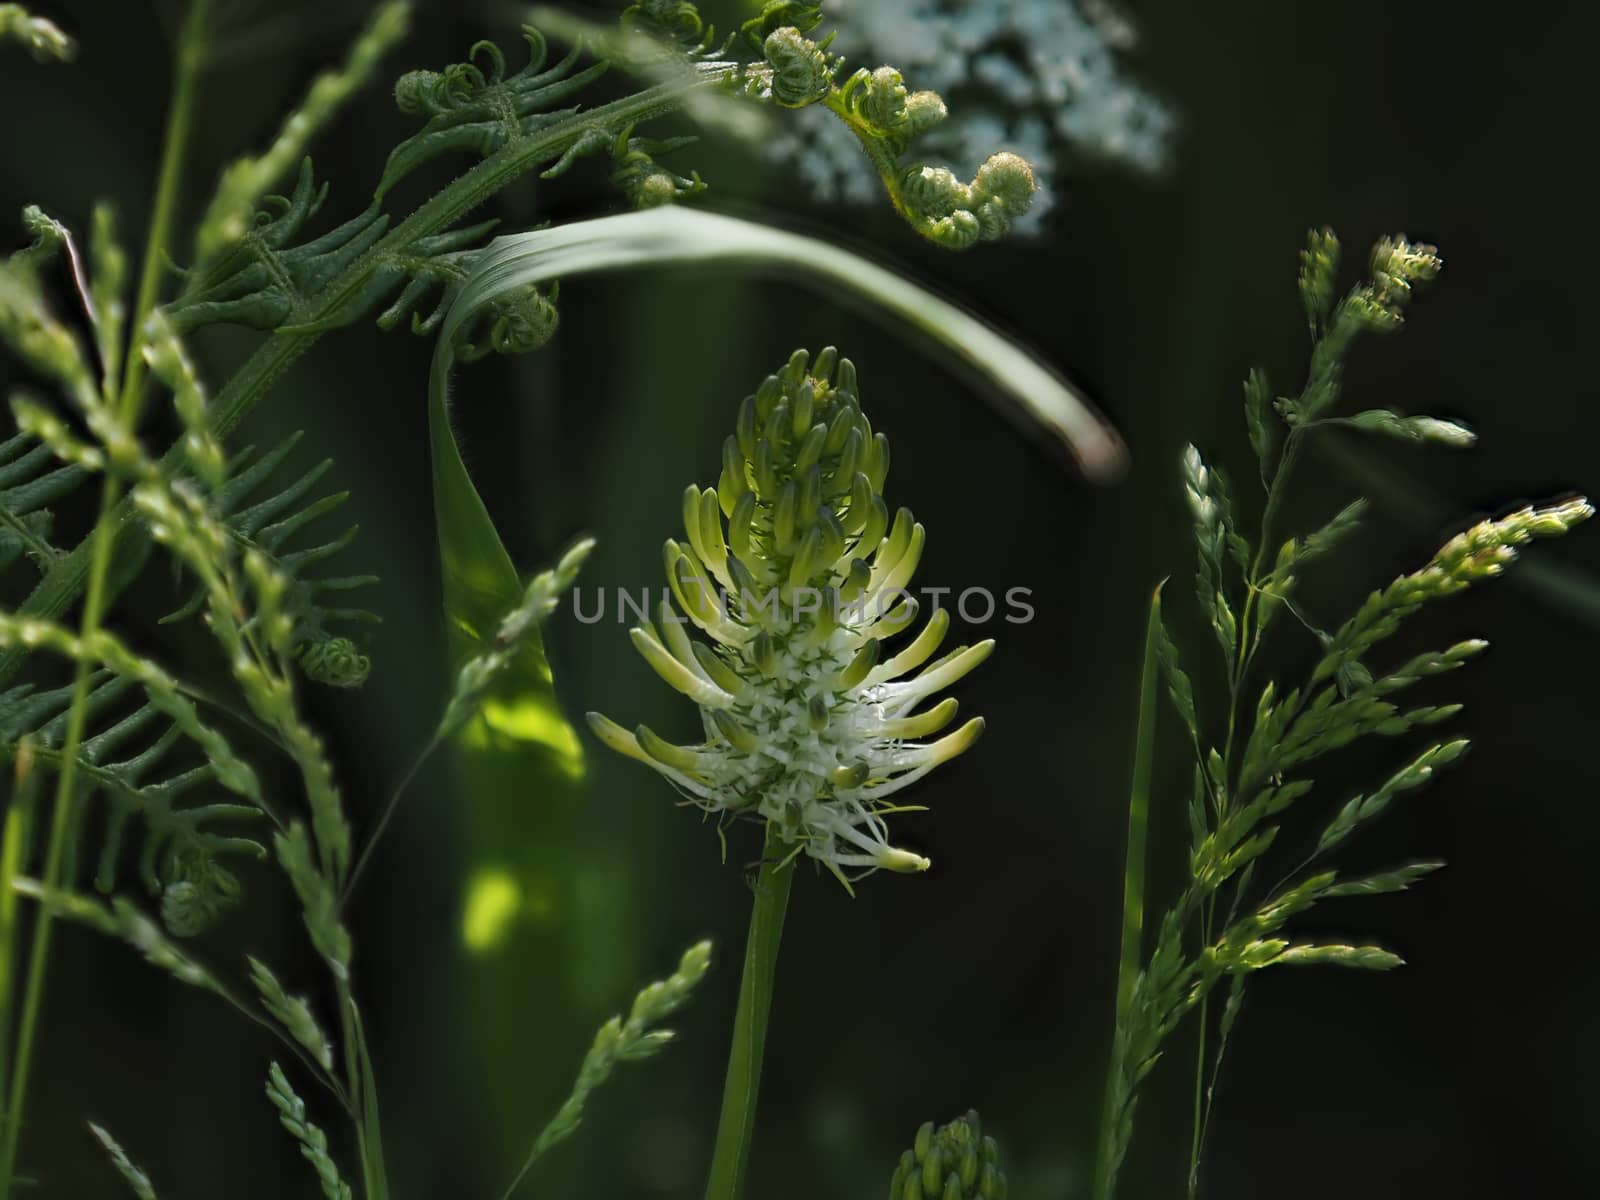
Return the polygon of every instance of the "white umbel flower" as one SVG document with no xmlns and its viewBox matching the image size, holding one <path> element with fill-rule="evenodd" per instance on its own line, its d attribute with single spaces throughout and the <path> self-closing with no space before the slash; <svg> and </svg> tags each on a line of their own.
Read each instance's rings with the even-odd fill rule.
<svg viewBox="0 0 1600 1200">
<path fill-rule="evenodd" d="M 683 501 L 686 541 L 665 543 L 666 576 L 674 599 L 630 634 L 650 667 L 701 708 L 706 741 L 689 747 L 671 744 L 643 725 L 631 732 L 598 713 L 589 724 L 603 743 L 653 768 L 701 808 L 725 818 L 764 818 L 783 840 L 821 863 L 845 883 L 873 870 L 922 871 L 930 861 L 890 843 L 886 817 L 899 810 L 898 793 L 973 744 L 984 728 L 978 717 L 939 737 L 957 714 L 956 700 L 935 698 L 989 656 L 992 640 L 937 656 L 949 629 L 949 612 L 938 610 L 900 650 L 886 654 L 885 639 L 908 630 L 918 607 L 907 590 L 922 553 L 926 532 L 904 508 L 891 521 L 881 493 L 889 463 L 888 444 L 860 411 L 854 366 L 829 347 L 811 365 L 802 350 L 743 403 L 717 488 L 688 488 Z"/>
</svg>

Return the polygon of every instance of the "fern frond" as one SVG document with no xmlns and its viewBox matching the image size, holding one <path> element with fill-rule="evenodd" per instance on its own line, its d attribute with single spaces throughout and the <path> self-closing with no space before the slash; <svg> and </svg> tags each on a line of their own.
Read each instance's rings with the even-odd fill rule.
<svg viewBox="0 0 1600 1200">
<path fill-rule="evenodd" d="M 25 554 L 43 575 L 62 551 L 49 542 L 55 519 L 49 506 L 67 496 L 92 474 L 85 467 L 60 464 L 51 448 L 32 435 L 20 433 L 0 444 L 0 570 L 4 570 Z"/>
<path fill-rule="evenodd" d="M 326 187 L 314 186 L 311 160 L 305 159 L 292 195 L 267 197 L 253 224 L 217 262 L 206 269 L 164 311 L 178 330 L 186 331 L 212 324 L 235 324 L 262 330 L 303 329 L 314 308 L 312 300 L 388 231 L 388 219 L 374 204 L 326 234 L 300 245 L 294 244 L 307 222 L 317 214 L 326 196 Z M 354 323 L 384 304 L 376 323 L 387 332 L 410 316 L 412 332 L 425 336 L 434 332 L 470 274 L 484 237 L 499 223 L 495 219 L 417 239 L 378 260 L 366 282 L 333 312 L 316 318 L 315 327 L 324 330 Z M 420 310 L 430 295 L 437 296 L 427 317 Z"/>
<path fill-rule="evenodd" d="M 216 787 L 215 770 L 209 763 L 185 766 L 175 763 L 184 732 L 149 700 L 129 706 L 136 685 L 130 680 L 104 670 L 94 677 L 86 703 L 87 729 L 77 754 L 77 768 L 89 795 L 104 798 L 106 815 L 94 872 L 95 888 L 107 894 L 119 887 L 128 850 L 127 833 L 136 819 L 144 831 L 135 860 L 137 877 L 152 896 L 160 896 L 163 921 L 174 935 L 190 936 L 209 926 L 239 895 L 239 883 L 222 862 L 229 857 L 265 858 L 266 848 L 254 839 L 218 831 L 217 826 L 262 819 L 261 808 L 194 797 Z M 26 684 L 0 694 L 0 740 L 10 755 L 21 738 L 32 736 L 37 759 L 57 763 L 65 737 L 72 687 L 41 692 Z"/>
<path fill-rule="evenodd" d="M 81 742 L 74 760 L 92 788 L 107 794 L 109 809 L 106 833 L 97 869 L 97 882 L 104 890 L 116 885 L 126 826 L 138 814 L 148 828 L 139 866 L 146 887 L 162 896 L 163 917 L 176 935 L 188 935 L 206 927 L 237 894 L 237 883 L 219 860 L 229 854 L 264 855 L 263 847 L 253 841 L 211 832 L 208 824 L 268 813 L 254 769 L 236 755 L 222 734 L 202 721 L 192 696 L 159 666 L 138 656 L 104 630 L 82 637 L 51 623 L 0 613 L 0 644 L 45 651 L 97 668 L 84 712 L 92 734 Z M 32 733 L 39 758 L 58 757 L 66 735 L 72 687 L 36 694 L 25 685 L 0 695 L 0 730 L 11 754 L 18 738 Z M 180 809 L 176 802 L 196 786 L 215 782 L 243 798 L 248 804 L 202 804 Z M 188 770 L 160 768 L 176 744 L 185 740 L 193 743 L 206 763 Z M 130 711 L 117 705 L 138 690 L 145 699 Z"/>
<path fill-rule="evenodd" d="M 441 71 L 413 70 L 400 78 L 394 92 L 400 112 L 428 118 L 422 129 L 395 147 L 390 155 L 374 196 L 380 201 L 394 185 L 425 164 L 449 153 L 468 153 L 485 158 L 509 144 L 577 113 L 577 108 L 552 110 L 552 106 L 581 91 L 609 68 L 603 60 L 573 74 L 583 46 L 577 45 L 553 67 L 545 69 L 549 49 L 544 35 L 529 25 L 521 33 L 528 46 L 529 60 L 521 70 L 507 76 L 505 54 L 493 41 L 480 41 L 471 48 L 468 62 L 453 64 Z"/>
<path fill-rule="evenodd" d="M 313 309 L 312 299 L 384 236 L 390 219 L 373 204 L 328 232 L 301 244 L 295 243 L 308 221 L 319 212 L 328 190 L 314 185 L 311 160 L 304 158 L 295 189 L 289 197 L 269 196 L 255 213 L 255 225 L 243 230 L 224 254 L 205 267 L 164 311 L 180 333 L 214 323 L 232 323 L 269 331 L 304 319 Z"/>
<path fill-rule="evenodd" d="M 370 665 L 349 639 L 334 632 L 341 623 L 375 623 L 382 619 L 368 610 L 331 603 L 335 598 L 377 582 L 376 575 L 310 576 L 308 572 L 338 555 L 352 543 L 359 529 L 353 525 L 330 540 L 300 544 L 310 527 L 345 504 L 350 493 L 342 491 L 315 496 L 317 485 L 333 465 L 326 459 L 282 483 L 279 472 L 288 463 L 304 434 L 297 431 L 257 458 L 254 447 L 245 447 L 228 463 L 228 476 L 211 497 L 212 511 L 243 548 L 265 554 L 287 582 L 282 610 L 294 621 L 290 644 L 310 679 L 336 686 L 356 686 L 365 680 Z M 208 597 L 203 585 L 197 585 L 188 601 L 162 619 L 165 624 L 188 619 L 203 610 Z"/>
<path fill-rule="evenodd" d="M 301 157 L 312 136 L 371 78 L 383 56 L 407 34 L 412 4 L 409 0 L 391 0 L 379 6 L 364 31 L 353 44 L 343 67 L 317 77 L 299 106 L 289 114 L 272 144 L 261 155 L 243 157 L 226 168 L 196 233 L 196 257 L 202 263 L 246 235 L 257 199 Z"/>
</svg>

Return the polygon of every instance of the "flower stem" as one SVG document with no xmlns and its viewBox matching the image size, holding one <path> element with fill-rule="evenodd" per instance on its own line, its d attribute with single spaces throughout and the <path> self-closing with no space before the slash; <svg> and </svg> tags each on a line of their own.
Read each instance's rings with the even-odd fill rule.
<svg viewBox="0 0 1600 1200">
<path fill-rule="evenodd" d="M 1152 596 L 1141 670 L 1137 729 L 1128 811 L 1128 828 L 1116 1018 L 1096 1160 L 1093 1194 L 1096 1200 L 1113 1200 L 1117 1172 L 1126 1146 L 1122 1126 L 1129 1095 L 1128 1077 L 1136 1064 L 1127 1063 L 1128 1030 L 1142 958 L 1147 834 L 1154 749 L 1159 667 L 1161 585 Z"/>
<path fill-rule="evenodd" d="M 755 894 L 720 1118 L 705 1200 L 738 1200 L 749 1160 L 767 1029 L 773 995 L 778 952 L 794 873 L 788 847 L 769 823 L 761 868 L 754 887 Z"/>
</svg>

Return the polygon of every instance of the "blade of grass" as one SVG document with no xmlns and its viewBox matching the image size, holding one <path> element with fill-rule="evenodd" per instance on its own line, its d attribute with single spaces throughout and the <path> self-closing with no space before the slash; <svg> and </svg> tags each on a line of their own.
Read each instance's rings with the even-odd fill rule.
<svg viewBox="0 0 1600 1200">
<path fill-rule="evenodd" d="M 1128 810 L 1127 850 L 1123 881 L 1123 905 L 1116 1003 L 1116 1029 L 1126 1028 L 1142 963 L 1147 836 L 1158 699 L 1162 584 L 1152 594 L 1141 668 L 1137 727 Z M 1114 1155 L 1117 1122 L 1122 1118 L 1116 1109 L 1116 1083 L 1124 1068 L 1119 1059 L 1122 1041 L 1114 1035 L 1096 1162 L 1094 1194 L 1096 1200 L 1111 1200 L 1115 1189 L 1116 1166 Z"/>
<path fill-rule="evenodd" d="M 1126 467 L 1126 453 L 1118 434 L 1081 394 L 1031 352 L 985 322 L 907 278 L 857 254 L 818 239 L 727 216 L 674 206 L 660 208 L 574 223 L 495 239 L 452 308 L 441 336 L 442 347 L 488 299 L 519 286 L 598 271 L 676 264 L 734 263 L 780 270 L 811 284 L 825 286 L 834 299 L 854 299 L 913 328 L 980 378 L 989 394 L 1004 399 L 1008 413 L 1021 416 L 1028 431 L 1042 430 L 1065 448 L 1093 482 L 1111 483 Z"/>
</svg>

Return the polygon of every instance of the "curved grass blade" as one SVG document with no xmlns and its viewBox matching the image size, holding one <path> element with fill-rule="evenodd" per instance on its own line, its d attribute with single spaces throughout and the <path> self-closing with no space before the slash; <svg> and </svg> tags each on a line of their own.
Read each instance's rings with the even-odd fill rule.
<svg viewBox="0 0 1600 1200">
<path fill-rule="evenodd" d="M 446 319 L 434 365 L 434 391 L 439 392 L 453 360 L 455 339 L 489 302 L 518 288 L 584 273 L 673 264 L 727 263 L 765 267 L 791 273 L 804 282 L 833 289 L 914 328 L 973 373 L 1028 432 L 1042 432 L 1064 446 L 1092 482 L 1113 483 L 1127 466 L 1125 448 L 1115 431 L 1078 391 L 1026 349 L 983 321 L 892 270 L 819 239 L 728 216 L 669 206 L 498 238 L 485 251 Z"/>
</svg>

